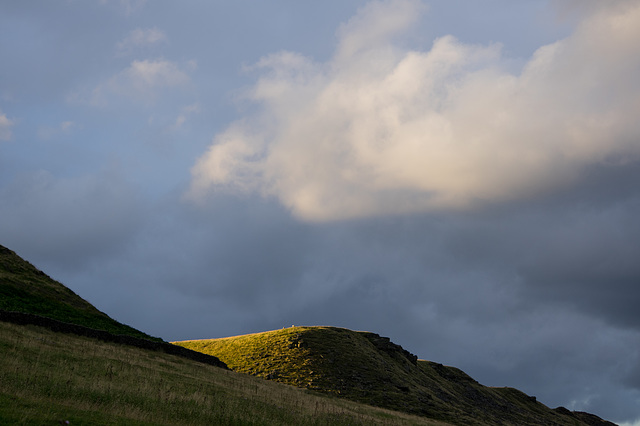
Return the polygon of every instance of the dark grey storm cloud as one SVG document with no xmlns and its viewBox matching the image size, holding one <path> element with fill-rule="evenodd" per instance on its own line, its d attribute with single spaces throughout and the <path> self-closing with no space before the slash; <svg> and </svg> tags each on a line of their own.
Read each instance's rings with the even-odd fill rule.
<svg viewBox="0 0 640 426">
<path fill-rule="evenodd" d="M 96 175 L 70 179 L 59 179 L 46 172 L 18 177 L 0 189 L 0 214 L 2 221 L 0 227 L 4 241 L 9 246 L 19 246 L 33 256 L 35 260 L 46 259 L 64 268 L 73 268 L 93 259 L 119 252 L 130 243 L 131 236 L 141 225 L 144 215 L 143 201 L 138 193 L 113 172 L 105 171 Z"/>
</svg>

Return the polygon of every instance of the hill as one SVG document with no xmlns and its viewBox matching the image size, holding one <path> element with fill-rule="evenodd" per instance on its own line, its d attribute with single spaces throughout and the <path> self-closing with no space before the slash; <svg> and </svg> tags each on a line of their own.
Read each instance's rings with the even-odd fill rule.
<svg viewBox="0 0 640 426">
<path fill-rule="evenodd" d="M 512 388 L 484 387 L 459 369 L 421 360 L 387 338 L 368 332 L 359 332 L 333 327 L 294 327 L 267 332 L 219 339 L 173 342 L 178 345 L 218 357 L 235 371 L 368 404 L 436 419 L 456 424 L 581 425 L 613 425 L 591 414 L 570 411 L 564 408 L 550 409 L 532 397 Z"/>
<path fill-rule="evenodd" d="M 67 323 L 74 324 L 119 335 L 125 335 L 144 339 L 161 340 L 119 322 L 100 311 L 62 284 L 47 275 L 9 249 L 0 245 L 0 310 L 38 315 Z"/>
<path fill-rule="evenodd" d="M 305 390 L 268 381 L 172 355 L 65 333 L 57 333 L 42 327 L 18 325 L 0 321 L 0 425 L 49 425 L 62 424 L 79 425 L 309 425 L 325 426 L 334 425 L 443 425 L 436 421 L 315 394 Z"/>
<path fill-rule="evenodd" d="M 563 408 L 552 410 L 513 388 L 485 388 L 458 369 L 421 360 L 388 340 L 375 334 L 330 327 L 298 327 L 224 339 L 183 342 L 172 345 L 114 320 L 7 248 L 0 246 L 0 424 L 50 424 L 67 419 L 73 424 L 357 424 L 532 424 L 594 425 L 611 424 L 589 414 L 572 412 Z M 216 354 L 233 369 L 249 375 L 232 372 L 217 358 Z"/>
<path fill-rule="evenodd" d="M 7 248 L 0 246 L 0 424 L 54 424 L 155 425 L 160 424 L 223 425 L 367 425 L 374 424 L 397 425 L 440 425 L 440 422 L 351 402 L 311 394 L 307 391 L 232 372 L 216 358 L 167 343 L 113 320 L 59 282 L 55 281 Z"/>
</svg>

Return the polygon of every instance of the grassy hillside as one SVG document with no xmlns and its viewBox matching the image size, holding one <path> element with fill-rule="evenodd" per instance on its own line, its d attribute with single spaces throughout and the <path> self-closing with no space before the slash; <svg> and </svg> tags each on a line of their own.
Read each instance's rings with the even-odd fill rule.
<svg viewBox="0 0 640 426">
<path fill-rule="evenodd" d="M 552 410 L 524 393 L 512 388 L 492 388 L 483 386 L 458 369 L 426 361 L 418 361 L 416 357 L 384 338 L 372 333 L 358 332 L 332 327 L 294 327 L 268 332 L 220 339 L 173 342 L 179 345 L 218 357 L 233 370 L 355 401 L 459 424 L 577 425 L 592 424 L 610 424 L 596 417 L 563 409 Z"/>
<path fill-rule="evenodd" d="M 5 247 L 0 246 L 0 424 L 54 424 L 68 420 L 70 424 L 243 424 L 255 425 L 302 424 L 316 425 L 423 424 L 531 424 L 592 425 L 607 424 L 596 417 L 563 409 L 552 410 L 513 388 L 485 388 L 458 369 L 423 361 L 384 338 L 375 334 L 330 327 L 300 327 L 217 340 L 179 342 L 180 347 L 163 342 L 149 342 L 150 336 L 112 319 L 60 283 L 52 279 Z M 218 360 L 188 351 L 184 347 L 218 357 L 239 374 L 222 368 Z"/>
<path fill-rule="evenodd" d="M 66 420 L 71 425 L 352 425 L 442 425 L 436 421 L 315 394 L 305 390 L 268 381 L 170 355 L 68 334 L 56 333 L 40 327 L 19 325 L 0 322 L 0 424 L 43 425 L 63 424 Z"/>
<path fill-rule="evenodd" d="M 54 280 L 12 251 L 0 245 L 0 309 L 9 311 L 29 313 L 95 329 L 107 331 L 111 333 L 156 340 L 160 340 L 114 320 L 104 313 L 100 311 L 62 284 Z"/>
</svg>

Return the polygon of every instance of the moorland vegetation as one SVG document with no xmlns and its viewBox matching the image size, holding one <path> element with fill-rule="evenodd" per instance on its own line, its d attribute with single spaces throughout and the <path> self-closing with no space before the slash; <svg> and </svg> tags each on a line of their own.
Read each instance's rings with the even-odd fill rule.
<svg viewBox="0 0 640 426">
<path fill-rule="evenodd" d="M 359 332 L 341 328 L 315 326 L 311 327 L 293 327 L 267 332 L 224 338 L 173 342 L 187 348 L 216 356 L 232 370 L 354 401 L 461 425 L 489 425 L 502 424 L 525 425 L 556 425 L 611 424 L 587 413 L 573 412 L 565 408 L 550 409 L 535 398 L 513 388 L 484 386 L 459 369 L 433 362 L 422 360 L 386 338 L 370 332 Z"/>
</svg>

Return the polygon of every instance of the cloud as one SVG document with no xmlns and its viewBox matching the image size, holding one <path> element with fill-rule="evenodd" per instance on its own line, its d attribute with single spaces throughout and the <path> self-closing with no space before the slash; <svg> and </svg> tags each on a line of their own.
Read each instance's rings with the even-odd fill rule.
<svg viewBox="0 0 640 426">
<path fill-rule="evenodd" d="M 640 272 L 637 260 L 640 255 L 640 227 L 635 219 L 640 212 L 640 195 L 627 200 L 619 200 L 607 208 L 583 210 L 578 214 L 574 211 L 561 227 L 557 227 L 554 232 L 547 235 L 543 248 L 533 254 L 518 267 L 519 276 L 525 281 L 527 298 L 545 303 L 555 303 L 578 309 L 593 317 L 600 317 L 616 327 L 640 329 L 640 319 L 637 314 L 637 307 L 640 302 L 640 294 L 636 290 Z"/>
<path fill-rule="evenodd" d="M 116 47 L 119 54 L 126 54 L 130 53 L 136 49 L 142 48 L 160 43 L 161 42 L 166 42 L 167 38 L 163 32 L 157 28 L 152 28 L 144 29 L 138 28 L 130 32 L 122 41 L 120 41 Z"/>
<path fill-rule="evenodd" d="M 45 126 L 38 129 L 38 137 L 44 140 L 48 140 L 57 136 L 62 135 L 69 134 L 73 128 L 77 127 L 77 124 L 72 121 L 63 121 L 58 126 L 54 127 Z"/>
<path fill-rule="evenodd" d="M 174 63 L 163 60 L 157 60 L 153 61 L 147 60 L 135 61 L 131 63 L 130 67 L 125 70 L 122 75 L 124 80 L 130 83 L 136 89 L 141 90 L 146 87 L 155 87 L 179 85 L 188 81 L 188 76 Z"/>
<path fill-rule="evenodd" d="M 435 40 L 429 51 L 407 50 L 390 41 L 409 27 L 424 8 L 419 1 L 397 1 L 372 2 L 338 30 L 338 45 L 333 59 L 320 64 L 298 54 L 284 51 L 264 58 L 254 68 L 262 75 L 248 93 L 248 99 L 260 106 L 258 112 L 234 123 L 215 137 L 211 148 L 194 164 L 190 197 L 197 199 L 208 191 L 253 191 L 279 199 L 296 217 L 313 222 L 412 212 L 463 210 L 482 205 L 528 199 L 574 185 L 581 181 L 585 169 L 597 163 L 626 163 L 640 159 L 640 130 L 635 111 L 640 110 L 640 44 L 640 4 L 619 1 L 606 8 L 593 6 L 568 38 L 539 48 L 520 71 L 513 72 L 499 45 L 467 45 L 448 35 Z"/>
<path fill-rule="evenodd" d="M 174 123 L 169 130 L 176 131 L 183 127 L 187 120 L 190 115 L 200 112 L 200 106 L 197 102 L 193 104 L 189 105 L 182 108 L 180 114 L 176 118 Z"/>
<path fill-rule="evenodd" d="M 116 2 L 120 4 L 118 5 L 127 17 L 140 10 L 142 10 L 148 0 L 120 0 Z M 110 0 L 100 0 L 100 4 L 106 4 L 110 3 Z"/>
<path fill-rule="evenodd" d="M 8 118 L 4 113 L 0 113 L 0 141 L 7 141 L 11 139 L 12 133 L 11 129 L 15 123 L 14 121 Z"/>
<path fill-rule="evenodd" d="M 373 45 L 383 45 L 387 43 L 389 38 L 401 32 L 416 21 L 425 7 L 414 0 L 387 0 L 369 3 L 358 11 L 357 15 L 341 26 L 337 32 L 340 40 L 337 52 L 337 58 L 343 60 L 370 49 Z"/>
<path fill-rule="evenodd" d="M 135 229 L 140 226 L 143 212 L 142 199 L 135 189 L 114 169 L 101 171 L 94 174 L 71 178 L 59 177 L 45 171 L 25 174 L 0 187 L 0 198 L 4 201 L 0 206 L 0 214 L 3 218 L 0 228 L 3 243 L 32 254 L 36 260 L 44 258 L 59 266 L 77 267 L 93 257 L 118 252 L 135 233 Z"/>
<path fill-rule="evenodd" d="M 88 96 L 75 94 L 69 99 L 96 105 L 103 105 L 108 104 L 110 98 L 114 96 L 123 97 L 146 103 L 154 103 L 161 92 L 166 89 L 185 86 L 190 82 L 189 71 L 197 67 L 196 63 L 191 61 L 182 66 L 174 62 L 162 59 L 154 60 L 135 60 L 131 62 L 130 66 L 96 87 L 92 91 Z"/>
</svg>

